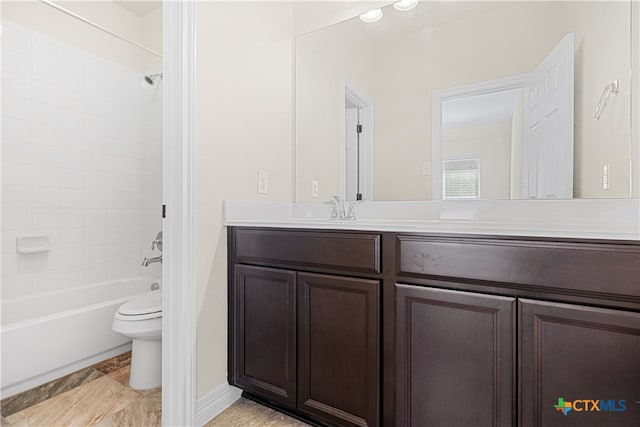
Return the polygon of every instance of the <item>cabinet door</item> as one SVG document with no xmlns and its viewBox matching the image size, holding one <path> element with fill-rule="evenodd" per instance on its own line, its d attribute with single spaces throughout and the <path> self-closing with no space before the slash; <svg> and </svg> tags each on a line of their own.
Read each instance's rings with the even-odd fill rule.
<svg viewBox="0 0 640 427">
<path fill-rule="evenodd" d="M 298 408 L 313 418 L 329 425 L 352 426 L 377 426 L 379 417 L 379 285 L 378 281 L 314 274 L 298 273 L 298 353 L 299 361 L 298 384 Z"/>
<path fill-rule="evenodd" d="M 283 270 L 238 265 L 235 269 L 235 279 L 233 291 L 233 332 L 230 338 L 234 356 L 232 383 L 247 391 L 281 404 L 294 408 L 296 403 L 296 345 L 295 322 L 296 318 L 295 297 L 295 272 Z"/>
<path fill-rule="evenodd" d="M 511 298 L 414 286 L 396 285 L 396 343 L 397 347 L 396 396 L 396 426 L 512 426 L 515 420 L 515 299 Z"/>
<path fill-rule="evenodd" d="M 640 331 L 640 313 L 636 313 L 582 306 L 537 301 L 519 300 L 520 363 L 520 394 L 519 401 L 520 425 L 525 426 L 640 426 Z"/>
</svg>

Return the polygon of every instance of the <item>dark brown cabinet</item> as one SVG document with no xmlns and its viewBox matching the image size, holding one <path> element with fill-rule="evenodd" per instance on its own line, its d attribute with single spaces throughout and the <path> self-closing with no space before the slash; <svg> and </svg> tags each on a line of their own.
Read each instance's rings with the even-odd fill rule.
<svg viewBox="0 0 640 427">
<path fill-rule="evenodd" d="M 236 326 L 235 333 L 230 344 L 234 348 L 235 359 L 233 376 L 235 384 L 247 391 L 261 395 L 271 400 L 292 408 L 296 407 L 296 297 L 296 281 L 295 272 L 261 267 L 245 266 L 236 266 L 233 293 L 233 315 Z"/>
<path fill-rule="evenodd" d="M 396 426 L 511 426 L 515 420 L 515 298 L 486 295 L 416 286 L 396 285 L 397 364 L 396 381 Z"/>
<path fill-rule="evenodd" d="M 640 419 L 640 311 L 640 241 L 513 236 L 382 232 L 358 230 L 315 230 L 248 227 L 229 227 L 229 382 L 243 389 L 251 397 L 324 426 L 525 426 L 637 426 Z M 571 410 L 557 410 L 568 403 Z"/>
<path fill-rule="evenodd" d="M 378 424 L 379 376 L 379 327 L 378 323 L 379 281 L 373 280 L 304 273 L 298 273 L 298 409 L 314 418 L 331 425 L 360 426 L 374 426 Z"/>
<path fill-rule="evenodd" d="M 233 371 L 230 376 L 231 383 L 256 396 L 306 415 L 326 425 L 343 426 L 377 426 L 379 422 L 379 281 L 331 275 L 299 272 L 256 266 L 236 265 L 232 292 L 233 332 L 232 336 Z"/>
<path fill-rule="evenodd" d="M 640 425 L 640 343 L 640 313 L 530 300 L 519 300 L 520 372 L 519 414 L 521 426 L 634 426 Z"/>
</svg>

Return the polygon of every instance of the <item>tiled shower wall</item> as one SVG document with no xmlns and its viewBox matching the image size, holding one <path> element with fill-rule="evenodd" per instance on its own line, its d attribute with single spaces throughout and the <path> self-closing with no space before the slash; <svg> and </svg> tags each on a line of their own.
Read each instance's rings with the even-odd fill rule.
<svg viewBox="0 0 640 427">
<path fill-rule="evenodd" d="M 160 228 L 161 167 L 159 90 L 144 89 L 141 84 L 142 73 L 111 62 L 4 20 L 2 29 L 2 299 L 14 298 L 109 280 L 154 273 L 159 277 L 159 267 L 152 270 L 141 267 L 142 257 L 151 255 L 150 242 Z M 50 238 L 51 250 L 43 253 L 23 254 L 16 253 L 16 237 L 46 235 Z M 152 182 L 156 185 L 153 189 L 142 191 Z M 150 235 L 147 226 L 154 230 Z"/>
</svg>

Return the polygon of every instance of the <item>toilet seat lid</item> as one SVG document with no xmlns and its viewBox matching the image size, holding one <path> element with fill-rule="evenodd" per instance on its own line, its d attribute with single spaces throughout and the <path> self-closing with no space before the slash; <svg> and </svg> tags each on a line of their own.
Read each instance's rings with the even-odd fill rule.
<svg viewBox="0 0 640 427">
<path fill-rule="evenodd" d="M 118 310 L 118 314 L 124 316 L 137 316 L 160 313 L 162 312 L 162 294 L 161 290 L 156 290 L 144 294 L 134 298 L 120 306 Z"/>
</svg>

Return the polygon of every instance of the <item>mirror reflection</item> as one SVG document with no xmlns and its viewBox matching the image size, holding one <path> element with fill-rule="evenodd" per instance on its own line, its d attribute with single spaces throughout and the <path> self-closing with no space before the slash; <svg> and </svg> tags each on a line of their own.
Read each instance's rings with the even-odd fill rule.
<svg viewBox="0 0 640 427">
<path fill-rule="evenodd" d="M 415 9 L 403 12 L 387 6 L 380 21 L 367 24 L 357 17 L 296 38 L 296 201 L 313 201 L 312 187 L 318 190 L 318 199 L 324 200 L 337 193 L 349 200 L 414 200 L 536 198 L 618 198 L 631 196 L 631 153 L 638 151 L 638 141 L 632 141 L 631 97 L 633 86 L 628 73 L 635 59 L 631 47 L 632 6 L 630 2 L 421 2 Z"/>
</svg>

